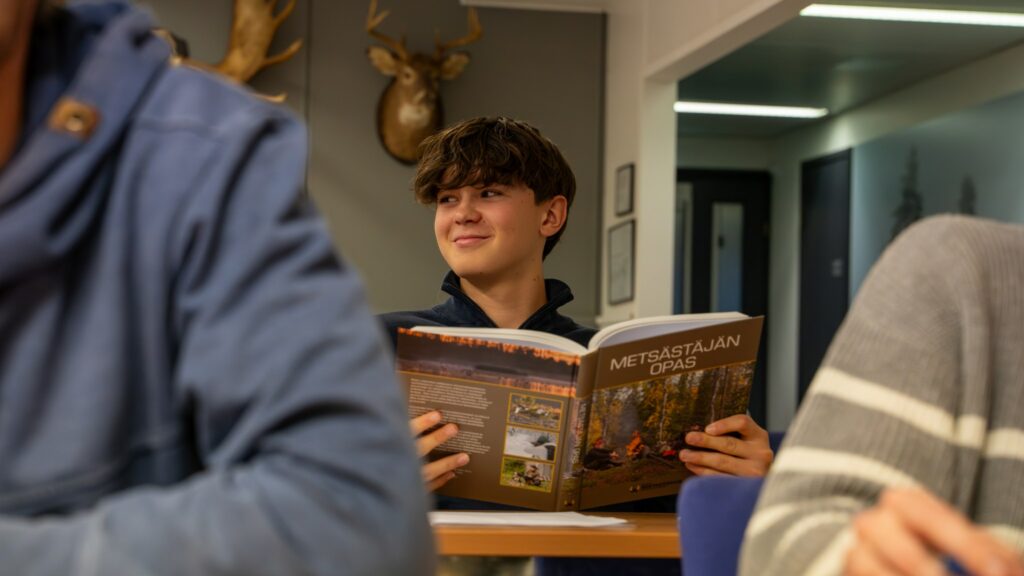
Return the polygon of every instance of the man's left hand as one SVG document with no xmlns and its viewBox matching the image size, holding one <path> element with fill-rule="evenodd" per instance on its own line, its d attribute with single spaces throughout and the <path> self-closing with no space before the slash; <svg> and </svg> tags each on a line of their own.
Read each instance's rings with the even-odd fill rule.
<svg viewBox="0 0 1024 576">
<path fill-rule="evenodd" d="M 680 451 L 679 458 L 693 474 L 702 476 L 720 474 L 739 476 L 765 476 L 773 460 L 774 455 L 769 445 L 768 433 L 746 414 L 740 414 L 719 420 L 708 425 L 703 432 L 691 432 L 686 435 L 687 444 L 701 448 L 703 450 L 692 450 L 688 449 Z M 739 437 L 730 434 L 736 432 Z"/>
</svg>

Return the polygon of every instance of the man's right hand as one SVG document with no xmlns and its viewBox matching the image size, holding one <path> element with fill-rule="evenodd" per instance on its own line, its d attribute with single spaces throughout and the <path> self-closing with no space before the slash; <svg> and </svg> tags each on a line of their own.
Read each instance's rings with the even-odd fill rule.
<svg viewBox="0 0 1024 576">
<path fill-rule="evenodd" d="M 976 576 L 1024 576 L 1024 564 L 1018 554 L 935 496 L 919 488 L 891 489 L 884 491 L 876 505 L 860 514 L 854 522 L 855 541 L 846 558 L 845 575 L 898 575 L 946 574 L 941 557 L 953 558 L 968 572 Z"/>
<path fill-rule="evenodd" d="M 414 418 L 410 422 L 411 431 L 415 439 L 420 457 L 424 457 L 437 447 L 457 434 L 459 429 L 455 424 L 449 423 L 428 433 L 423 433 L 440 423 L 442 417 L 439 411 L 431 411 Z M 456 453 L 434 461 L 425 463 L 422 468 L 422 475 L 428 491 L 435 491 L 454 477 L 456 469 L 465 465 L 470 461 L 467 453 Z"/>
</svg>

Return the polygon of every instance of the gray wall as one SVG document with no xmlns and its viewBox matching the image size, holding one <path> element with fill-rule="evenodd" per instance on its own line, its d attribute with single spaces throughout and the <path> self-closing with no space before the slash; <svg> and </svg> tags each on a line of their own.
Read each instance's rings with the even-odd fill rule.
<svg viewBox="0 0 1024 576">
<path fill-rule="evenodd" d="M 364 52 L 371 41 L 364 29 L 368 2 L 299 0 L 298 9 L 279 31 L 275 44 L 282 49 L 294 38 L 304 37 L 306 44 L 295 60 L 263 72 L 253 84 L 266 93 L 288 92 L 288 104 L 305 117 L 311 132 L 311 155 L 308 178 L 310 193 L 326 217 L 340 252 L 362 272 L 375 311 L 428 307 L 444 299 L 438 289 L 445 267 L 432 237 L 432 209 L 415 204 L 409 187 L 414 170 L 391 159 L 379 144 L 375 126 L 376 103 L 388 81 L 371 66 Z M 532 122 L 561 148 L 577 174 L 578 190 L 566 233 L 546 264 L 547 274 L 567 281 L 573 288 L 577 299 L 562 310 L 583 323 L 592 323 L 598 307 L 599 203 L 603 98 L 604 19 L 600 15 L 497 9 L 480 9 L 484 38 L 467 48 L 473 59 L 462 76 L 441 86 L 447 123 L 474 116 L 502 114 Z M 195 58 L 218 61 L 226 45 L 231 13 L 228 0 L 150 0 L 143 2 L 157 13 L 163 24 L 188 40 Z M 435 28 L 447 39 L 466 32 L 466 10 L 455 0 L 382 0 L 379 8 L 392 11 L 380 30 L 394 37 L 406 33 L 410 50 L 432 50 Z"/>
<path fill-rule="evenodd" d="M 975 215 L 1010 222 L 1024 223 L 1024 167 L 1019 160 L 1024 144 L 1024 94 L 1019 94 L 939 118 L 915 127 L 854 147 L 853 154 L 851 208 L 851 258 L 850 291 L 855 294 L 869 270 L 889 242 L 894 220 L 894 213 L 901 202 L 903 182 L 911 149 L 916 150 L 917 162 L 916 189 L 921 197 L 924 216 L 942 213 L 959 212 L 959 202 L 964 179 L 968 177 L 973 181 L 975 193 Z"/>
</svg>

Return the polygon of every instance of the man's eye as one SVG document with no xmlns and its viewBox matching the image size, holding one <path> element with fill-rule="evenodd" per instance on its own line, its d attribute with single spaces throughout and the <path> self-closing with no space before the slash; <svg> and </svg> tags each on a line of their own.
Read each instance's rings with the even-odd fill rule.
<svg viewBox="0 0 1024 576">
<path fill-rule="evenodd" d="M 485 198 L 498 196 L 501 194 L 500 191 L 492 189 L 486 189 L 481 192 L 481 197 Z"/>
<path fill-rule="evenodd" d="M 440 196 L 442 197 L 438 197 L 437 202 L 439 204 L 444 204 L 451 203 L 455 201 L 455 198 L 452 196 Z"/>
</svg>

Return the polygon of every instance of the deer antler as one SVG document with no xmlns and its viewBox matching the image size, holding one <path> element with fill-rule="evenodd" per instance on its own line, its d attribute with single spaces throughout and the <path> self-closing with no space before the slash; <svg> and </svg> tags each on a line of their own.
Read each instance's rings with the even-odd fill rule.
<svg viewBox="0 0 1024 576">
<path fill-rule="evenodd" d="M 390 13 L 388 9 L 378 14 L 377 13 L 377 0 L 371 0 L 366 25 L 366 30 L 369 35 L 394 51 L 403 61 L 407 61 L 409 56 L 406 48 L 404 38 L 397 40 L 377 31 L 377 28 Z"/>
<path fill-rule="evenodd" d="M 256 73 L 265 68 L 285 61 L 293 57 L 302 46 L 302 40 L 296 40 L 281 53 L 271 57 L 267 56 L 273 37 L 282 22 L 290 16 L 296 5 L 296 0 L 290 0 L 278 14 L 273 14 L 280 0 L 235 0 L 232 28 L 228 51 L 223 60 L 214 67 L 218 71 L 243 83 L 248 82 Z"/>
<path fill-rule="evenodd" d="M 478 40 L 482 37 L 482 29 L 475 7 L 469 7 L 468 12 L 468 25 L 469 31 L 465 36 L 443 43 L 440 41 L 439 32 L 435 34 L 435 58 L 440 59 L 447 50 L 467 45 Z"/>
</svg>

